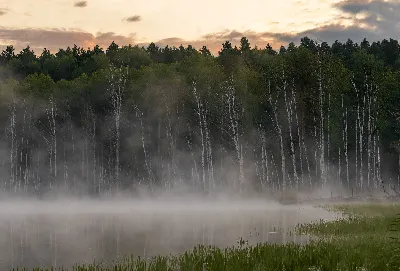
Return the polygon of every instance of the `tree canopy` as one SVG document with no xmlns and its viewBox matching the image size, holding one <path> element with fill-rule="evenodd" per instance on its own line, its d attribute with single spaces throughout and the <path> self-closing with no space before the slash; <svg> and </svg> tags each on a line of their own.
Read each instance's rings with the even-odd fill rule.
<svg viewBox="0 0 400 271">
<path fill-rule="evenodd" d="M 83 181 L 90 191 L 96 191 L 112 183 L 128 186 L 131 182 L 152 185 L 162 184 L 197 183 L 203 190 L 212 189 L 222 181 L 241 188 L 249 179 L 254 187 L 293 187 L 297 184 L 313 186 L 329 182 L 359 188 L 377 186 L 386 180 L 393 181 L 397 179 L 400 135 L 400 46 L 397 40 L 389 39 L 370 43 L 365 39 L 359 43 L 348 40 L 344 43 L 336 41 L 331 45 L 304 37 L 298 46 L 293 43 L 276 51 L 268 44 L 263 48 L 252 47 L 247 38 L 243 36 L 238 47 L 226 40 L 215 57 L 205 45 L 197 51 L 193 46 L 161 47 L 151 42 L 147 48 L 132 45 L 120 46 L 113 42 L 105 49 L 98 47 L 85 49 L 75 45 L 54 53 L 45 48 L 39 56 L 29 46 L 17 53 L 12 45 L 8 46 L 0 54 L 0 108 L 6 141 L 12 155 L 6 159 L 12 166 L 2 169 L 10 172 L 12 178 L 3 185 L 8 188 L 30 183 L 38 189 L 61 183 L 76 188 L 76 179 Z M 37 149 L 47 149 L 44 160 L 51 166 L 50 173 L 34 172 L 33 165 L 37 161 Z M 72 170 L 75 178 L 65 173 L 78 162 L 86 164 L 87 171 Z M 237 176 L 231 181 L 230 168 L 238 168 Z M 216 163 L 222 163 L 221 170 L 216 170 Z"/>
</svg>

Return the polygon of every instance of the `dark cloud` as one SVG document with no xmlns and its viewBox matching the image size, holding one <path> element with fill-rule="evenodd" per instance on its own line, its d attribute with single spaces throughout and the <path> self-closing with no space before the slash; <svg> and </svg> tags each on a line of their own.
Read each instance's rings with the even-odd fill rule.
<svg viewBox="0 0 400 271">
<path fill-rule="evenodd" d="M 400 19 L 400 1 L 392 1 L 376 0 L 367 2 L 362 0 L 362 2 L 353 0 L 348 1 L 344 1 L 334 4 L 334 8 L 335 7 L 346 13 L 355 15 L 362 12 L 374 17 L 377 16 L 383 21 L 387 20 L 392 21 Z"/>
<path fill-rule="evenodd" d="M 126 22 L 137 22 L 141 21 L 141 16 L 139 15 L 133 15 L 135 16 L 131 16 L 124 19 Z"/>
<path fill-rule="evenodd" d="M 339 23 L 332 24 L 311 29 L 299 33 L 291 34 L 276 34 L 276 38 L 286 42 L 292 41 L 297 42 L 303 37 L 307 36 L 314 39 L 330 42 L 334 42 L 335 40 L 344 41 L 349 38 L 355 41 L 360 41 L 365 38 L 371 41 L 374 41 L 391 38 L 400 39 L 400 2 L 396 1 L 389 2 L 382 0 L 367 1 L 347 0 L 332 5 L 344 13 L 339 19 L 344 20 L 350 20 L 354 23 L 350 26 Z"/>
<path fill-rule="evenodd" d="M 0 8 L 0 16 L 7 14 L 9 11 L 8 9 L 4 8 Z"/>
<path fill-rule="evenodd" d="M 86 7 L 88 3 L 88 2 L 84 0 L 83 1 L 79 1 L 74 3 L 75 8 L 76 7 L 81 7 L 79 8 Z"/>
<path fill-rule="evenodd" d="M 54 29 L 15 29 L 0 27 L 0 44 L 7 45 L 11 44 L 19 50 L 29 45 L 33 49 L 36 51 L 41 50 L 45 47 L 51 50 L 55 50 L 76 44 L 85 48 L 88 47 L 92 47 L 97 44 L 104 48 L 108 47 L 113 40 L 120 45 L 134 44 L 134 36 L 128 36 L 118 35 L 112 32 L 92 34 L 87 32 L 76 30 Z"/>
<path fill-rule="evenodd" d="M 347 1 L 343 2 L 345 1 L 334 4 L 334 6 L 342 10 L 343 12 L 356 14 L 366 10 L 368 10 L 370 3 L 366 2 Z"/>
<path fill-rule="evenodd" d="M 350 38 L 355 41 L 364 39 L 366 37 L 371 39 L 371 30 L 365 29 L 355 26 L 349 26 L 347 27 L 339 24 L 333 25 L 322 26 L 318 28 L 307 30 L 299 33 L 291 34 L 276 34 L 275 37 L 280 40 L 284 43 L 295 42 L 299 42 L 301 38 L 306 36 L 312 39 L 329 42 L 333 42 L 336 40 L 346 40 Z"/>
</svg>

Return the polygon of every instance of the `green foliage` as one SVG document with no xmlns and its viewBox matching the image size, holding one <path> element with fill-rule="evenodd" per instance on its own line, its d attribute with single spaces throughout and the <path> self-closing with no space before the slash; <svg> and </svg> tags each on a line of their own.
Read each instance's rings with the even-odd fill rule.
<svg viewBox="0 0 400 271">
<path fill-rule="evenodd" d="M 150 57 L 144 49 L 137 46 L 133 46 L 129 45 L 130 46 L 124 46 L 112 55 L 110 58 L 111 63 L 115 65 L 116 66 L 128 66 L 131 68 L 138 69 L 142 67 L 142 66 L 146 66 L 150 65 L 152 61 Z"/>
<path fill-rule="evenodd" d="M 26 95 L 32 97 L 37 97 L 43 99 L 48 99 L 51 95 L 53 92 L 55 88 L 55 83 L 50 76 L 43 74 L 39 74 L 35 73 L 26 77 L 21 83 L 21 87 L 20 90 L 23 95 Z"/>
<path fill-rule="evenodd" d="M 27 97 L 47 103 L 51 96 L 57 101 L 57 108 L 77 116 L 75 122 L 85 114 L 84 109 L 87 105 L 95 110 L 96 118 L 101 121 L 111 118 L 110 80 L 111 74 L 110 66 L 125 69 L 127 81 L 123 90 L 123 114 L 138 108 L 147 114 L 147 119 L 164 118 L 167 111 L 173 112 L 178 120 L 175 126 L 191 125 L 190 129 L 196 133 L 199 122 L 196 101 L 194 95 L 194 84 L 205 112 L 211 141 L 223 149 L 232 145 L 232 135 L 229 126 L 226 86 L 233 87 L 237 110 L 240 114 L 240 133 L 244 140 L 260 140 L 251 136 L 256 128 L 272 137 L 277 137 L 277 126 L 272 117 L 272 102 L 277 106 L 277 117 L 283 131 L 285 155 L 290 155 L 289 129 L 292 129 L 293 143 L 298 143 L 301 138 L 315 141 L 321 125 L 321 108 L 324 114 L 323 125 L 325 134 L 329 134 L 330 154 L 325 156 L 331 162 L 336 162 L 339 148 L 343 151 L 345 143 L 343 135 L 345 117 L 348 129 L 347 146 L 349 155 L 355 151 L 356 124 L 360 108 L 365 114 L 363 136 L 364 145 L 368 145 L 368 116 L 372 117 L 375 127 L 371 134 L 380 136 L 376 145 L 381 146 L 382 160 L 388 152 L 396 156 L 400 140 L 400 112 L 398 104 L 400 97 L 400 88 L 399 45 L 393 40 L 369 43 L 366 39 L 360 45 L 350 40 L 344 43 L 336 42 L 330 46 L 325 42 L 319 43 L 304 36 L 299 46 L 292 43 L 276 52 L 269 44 L 263 49 L 251 46 L 247 38 L 243 37 L 237 46 L 228 41 L 224 42 L 217 56 L 213 56 L 205 46 L 198 50 L 189 45 L 176 47 L 167 46 L 163 48 L 152 42 L 147 48 L 132 45 L 120 46 L 113 42 L 105 51 L 99 47 L 85 49 L 75 46 L 62 49 L 55 53 L 45 49 L 38 56 L 28 47 L 17 53 L 13 46 L 9 46 L 0 54 L 0 73 L 3 86 L 14 80 L 8 92 L 19 95 L 23 100 Z M 307 150 L 300 150 L 300 144 L 295 144 L 295 152 L 319 155 L 316 144 Z M 293 109 L 292 123 L 288 122 L 287 104 Z M 315 169 L 317 161 L 309 156 L 310 167 Z M 374 104 L 368 115 L 368 102 Z M 367 148 L 363 148 L 364 158 L 367 157 Z M 324 95 L 321 107 L 320 95 L 323 91 Z M 284 89 L 288 96 L 287 103 L 284 98 Z M 183 132 L 181 140 L 188 141 Z M 350 179 L 354 178 L 355 172 L 350 172 Z M 279 161 L 273 161 L 279 169 Z M 153 122 L 149 127 L 156 129 Z M 276 152 L 274 160 L 279 160 Z M 386 171 L 395 171 L 391 168 Z"/>
</svg>

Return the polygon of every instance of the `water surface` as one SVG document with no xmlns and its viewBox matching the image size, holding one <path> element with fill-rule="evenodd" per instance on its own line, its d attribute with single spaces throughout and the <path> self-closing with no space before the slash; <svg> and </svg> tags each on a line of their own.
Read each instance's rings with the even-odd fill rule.
<svg viewBox="0 0 400 271">
<path fill-rule="evenodd" d="M 134 254 L 136 256 L 149 257 L 159 254 L 180 253 L 197 245 L 238 246 L 239 238 L 248 241 L 249 245 L 261 242 L 279 243 L 292 241 L 305 243 L 309 237 L 288 235 L 288 230 L 298 224 L 322 219 L 329 220 L 334 219 L 336 215 L 308 205 L 281 205 L 277 203 L 259 200 L 217 201 L 212 200 L 180 201 L 163 200 L 159 201 L 136 201 L 28 201 L 0 202 L 0 270 L 6 270 L 14 267 L 61 266 L 68 267 L 77 263 L 92 263 L 94 259 L 98 261 L 112 261 L 120 255 Z"/>
</svg>

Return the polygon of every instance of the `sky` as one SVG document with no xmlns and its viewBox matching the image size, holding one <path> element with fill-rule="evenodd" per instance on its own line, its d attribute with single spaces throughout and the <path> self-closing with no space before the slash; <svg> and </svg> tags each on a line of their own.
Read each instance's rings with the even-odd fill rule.
<svg viewBox="0 0 400 271">
<path fill-rule="evenodd" d="M 162 46 L 168 45 L 175 46 L 191 44 L 198 49 L 205 45 L 215 53 L 227 39 L 237 45 L 242 36 L 246 36 L 253 46 L 264 47 L 268 42 L 276 49 L 292 41 L 296 43 L 304 36 L 331 43 L 336 40 L 345 41 L 349 38 L 357 42 L 365 38 L 371 41 L 387 38 L 400 39 L 400 0 L 279 0 L 249 0 L 245 1 L 231 0 L 204 0 L 200 1 L 186 0 L 153 0 L 148 2 L 132 0 L 0 0 L 0 46 L 12 45 L 19 50 L 29 45 L 35 52 L 47 48 L 53 51 L 75 44 L 87 48 L 98 44 L 105 49 L 113 40 L 119 45 L 137 44 L 146 46 L 150 41 Z"/>
</svg>

